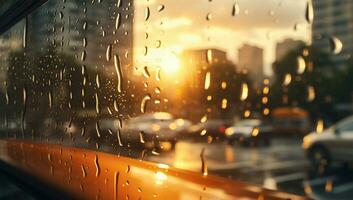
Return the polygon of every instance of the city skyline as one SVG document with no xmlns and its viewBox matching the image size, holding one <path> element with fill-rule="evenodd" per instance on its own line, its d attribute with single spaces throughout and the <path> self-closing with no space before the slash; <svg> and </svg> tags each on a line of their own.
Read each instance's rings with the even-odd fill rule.
<svg viewBox="0 0 353 200">
<path fill-rule="evenodd" d="M 237 64 L 237 49 L 245 43 L 257 46 L 264 49 L 264 74 L 270 75 L 273 61 L 275 60 L 275 53 L 273 50 L 278 42 L 287 38 L 291 38 L 309 43 L 311 39 L 311 25 L 306 21 L 305 16 L 308 1 L 287 1 L 271 0 L 265 6 L 259 1 L 254 1 L 250 2 L 242 0 L 236 1 L 236 5 L 233 0 L 224 0 L 208 2 L 191 2 L 182 0 L 182 2 L 164 1 L 153 0 L 148 2 L 135 2 L 135 13 L 134 34 L 135 62 L 139 65 L 143 65 L 144 60 L 149 59 L 143 54 L 146 46 L 150 52 L 157 51 L 164 51 L 178 56 L 184 49 L 201 49 L 212 48 L 221 49 L 227 52 L 231 61 Z M 147 8 L 149 11 L 149 15 L 146 21 L 145 15 Z M 236 12 L 232 16 L 232 9 L 237 6 Z M 145 40 L 145 32 L 149 34 Z M 163 10 L 158 8 L 163 5 Z M 297 14 L 302 12 L 302 16 Z"/>
</svg>

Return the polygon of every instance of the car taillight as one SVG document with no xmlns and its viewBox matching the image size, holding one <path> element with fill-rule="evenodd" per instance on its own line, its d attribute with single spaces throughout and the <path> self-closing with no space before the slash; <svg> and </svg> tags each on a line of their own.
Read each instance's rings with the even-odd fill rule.
<svg viewBox="0 0 353 200">
<path fill-rule="evenodd" d="M 226 127 L 223 125 L 219 127 L 219 131 L 222 133 L 225 133 Z"/>
</svg>

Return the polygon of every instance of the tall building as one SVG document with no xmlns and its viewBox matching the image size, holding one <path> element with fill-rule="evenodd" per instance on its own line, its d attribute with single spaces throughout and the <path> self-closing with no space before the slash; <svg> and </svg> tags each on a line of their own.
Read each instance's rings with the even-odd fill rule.
<svg viewBox="0 0 353 200">
<path fill-rule="evenodd" d="M 256 84 L 260 82 L 262 82 L 262 78 L 264 75 L 263 71 L 264 61 L 263 49 L 258 47 L 246 44 L 245 44 L 240 48 L 238 50 L 238 63 L 239 69 L 247 71 L 250 77 L 254 82 Z"/>
<path fill-rule="evenodd" d="M 106 62 L 106 56 L 107 49 L 110 45 L 112 57 L 115 53 L 119 55 L 122 66 L 132 65 L 133 58 L 133 16 L 134 8 L 133 0 L 122 1 L 120 6 L 117 6 L 115 0 L 107 0 L 101 3 L 97 1 L 92 1 L 92 3 L 86 3 L 78 0 L 72 1 L 51 1 L 47 3 L 27 17 L 28 19 L 28 46 L 30 46 L 35 50 L 40 51 L 50 45 L 57 50 L 76 57 L 77 61 L 80 61 L 89 68 L 93 69 L 105 66 L 107 70 L 104 73 L 109 76 L 114 73 L 114 67 L 113 62 Z M 81 59 L 83 51 L 86 54 L 85 59 Z"/>
<path fill-rule="evenodd" d="M 276 44 L 276 61 L 278 61 L 280 60 L 287 54 L 291 51 L 299 47 L 303 44 L 304 44 L 303 41 L 296 40 L 290 39 L 286 39 Z"/>
<path fill-rule="evenodd" d="M 189 50 L 185 50 L 183 53 L 183 58 L 184 62 L 190 62 L 200 64 L 204 64 L 211 63 L 209 64 L 216 63 L 224 63 L 228 62 L 227 55 L 228 54 L 224 51 L 218 49 L 212 48 L 208 49 L 203 49 Z"/>
<path fill-rule="evenodd" d="M 188 75 L 187 73 L 189 83 L 191 87 L 196 89 L 197 91 L 198 89 L 203 87 L 203 84 L 199 81 L 203 79 L 199 77 L 204 77 L 205 74 L 208 70 L 212 64 L 224 64 L 229 62 L 227 58 L 227 53 L 224 51 L 217 49 L 194 49 L 190 50 L 186 50 L 184 51 L 182 56 L 183 66 L 188 69 Z"/>
<path fill-rule="evenodd" d="M 179 110 L 183 110 L 186 107 L 191 108 L 193 114 L 185 117 L 198 121 L 205 113 L 208 109 L 208 118 L 220 118 L 222 113 L 225 116 L 224 112 L 229 112 L 233 114 L 229 109 L 222 109 L 220 105 L 231 105 L 234 101 L 229 96 L 234 96 L 236 90 L 231 88 L 235 85 L 234 77 L 236 77 L 236 66 L 227 59 L 227 52 L 215 48 L 211 49 L 199 49 L 185 50 L 182 55 L 182 66 L 185 72 L 183 84 L 183 98 L 185 101 L 185 106 Z"/>
<path fill-rule="evenodd" d="M 343 50 L 339 55 L 331 57 L 333 61 L 337 67 L 344 66 L 347 60 L 353 52 L 353 11 L 353 1 L 349 0 L 313 0 L 314 12 L 314 20 L 312 30 L 312 36 L 313 46 L 317 48 L 326 52 L 333 51 L 330 47 L 330 38 L 335 37 L 339 39 L 343 45 Z"/>
</svg>

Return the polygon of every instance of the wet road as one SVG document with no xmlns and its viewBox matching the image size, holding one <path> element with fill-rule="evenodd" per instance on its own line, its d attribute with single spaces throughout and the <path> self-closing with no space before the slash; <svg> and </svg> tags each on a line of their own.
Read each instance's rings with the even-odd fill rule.
<svg viewBox="0 0 353 200">
<path fill-rule="evenodd" d="M 281 139 L 273 140 L 271 145 L 267 147 L 243 147 L 239 145 L 232 146 L 221 143 L 207 144 L 188 141 L 179 142 L 176 147 L 175 151 L 164 152 L 159 155 L 150 156 L 146 159 L 156 162 L 168 164 L 174 167 L 201 172 L 201 164 L 200 153 L 204 147 L 205 149 L 204 157 L 208 166 L 209 174 L 214 174 L 234 179 L 235 180 L 262 186 L 266 188 L 284 191 L 297 194 L 306 195 L 315 199 L 353 199 L 353 170 L 338 168 L 329 170 L 327 173 L 319 175 L 311 167 L 302 149 L 300 139 L 290 139 Z"/>
</svg>

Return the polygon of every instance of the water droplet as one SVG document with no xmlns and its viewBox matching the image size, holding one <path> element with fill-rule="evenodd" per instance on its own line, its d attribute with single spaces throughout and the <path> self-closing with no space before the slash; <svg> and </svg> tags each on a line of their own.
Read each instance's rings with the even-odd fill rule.
<svg viewBox="0 0 353 200">
<path fill-rule="evenodd" d="M 201 123 L 205 123 L 207 120 L 207 115 L 204 115 L 201 119 L 200 121 Z"/>
<path fill-rule="evenodd" d="M 28 17 L 27 19 L 26 17 L 25 22 L 23 30 L 23 44 L 22 42 L 23 48 L 26 48 L 27 44 L 27 36 L 28 22 Z"/>
<path fill-rule="evenodd" d="M 147 66 L 145 66 L 143 70 L 143 74 L 146 78 L 150 78 L 150 74 Z"/>
<path fill-rule="evenodd" d="M 232 16 L 238 16 L 240 14 L 240 10 L 239 6 L 237 2 L 236 1 L 233 5 L 232 10 Z"/>
<path fill-rule="evenodd" d="M 208 64 L 211 64 L 213 60 L 213 53 L 211 49 L 208 49 L 206 52 L 206 59 Z"/>
<path fill-rule="evenodd" d="M 260 131 L 258 128 L 253 128 L 251 134 L 253 137 L 257 137 L 259 135 Z"/>
<path fill-rule="evenodd" d="M 156 48 L 160 48 L 162 44 L 161 40 L 157 40 L 155 44 Z"/>
<path fill-rule="evenodd" d="M 148 6 L 145 10 L 145 21 L 147 21 L 150 17 L 150 9 Z"/>
<path fill-rule="evenodd" d="M 314 19 L 314 11 L 312 3 L 309 1 L 307 2 L 306 15 L 306 19 L 309 24 L 313 24 L 312 23 Z"/>
<path fill-rule="evenodd" d="M 121 139 L 121 131 L 119 130 L 117 130 L 117 137 L 119 146 L 123 147 L 121 146 L 123 146 Z"/>
<path fill-rule="evenodd" d="M 209 12 L 206 16 L 206 20 L 209 21 L 212 19 L 212 14 L 210 13 Z"/>
<path fill-rule="evenodd" d="M 203 176 L 207 176 L 208 174 L 208 169 L 204 155 L 205 151 L 205 148 L 203 148 L 200 154 L 201 162 L 201 171 Z"/>
<path fill-rule="evenodd" d="M 114 104 L 114 109 L 117 113 L 119 111 L 118 107 L 118 103 L 115 99 Z"/>
<path fill-rule="evenodd" d="M 85 169 L 84 165 L 81 165 L 82 176 L 84 179 L 87 175 L 86 169 Z"/>
<path fill-rule="evenodd" d="M 96 109 L 96 113 L 99 114 L 100 113 L 99 104 L 99 98 L 97 93 L 95 93 L 95 97 L 96 107 L 95 105 Z"/>
<path fill-rule="evenodd" d="M 97 178 L 100 174 L 100 168 L 98 160 L 98 156 L 96 155 L 94 160 L 96 171 L 96 176 Z"/>
<path fill-rule="evenodd" d="M 161 81 L 161 68 L 157 68 L 156 73 L 156 79 L 157 81 Z"/>
<path fill-rule="evenodd" d="M 48 96 L 48 100 L 49 108 L 52 108 L 52 93 L 53 92 L 49 91 Z"/>
<path fill-rule="evenodd" d="M 23 88 L 23 104 L 25 107 L 27 100 L 27 95 L 26 88 Z"/>
<path fill-rule="evenodd" d="M 227 83 L 223 81 L 221 84 L 221 88 L 224 89 L 228 88 L 227 87 Z"/>
<path fill-rule="evenodd" d="M 287 86 L 291 83 L 292 79 L 292 78 L 291 74 L 289 74 L 287 73 L 284 78 L 283 85 L 286 86 Z"/>
<path fill-rule="evenodd" d="M 204 89 L 207 90 L 210 88 L 211 80 L 211 76 L 210 72 L 207 72 L 205 78 L 205 80 Z"/>
<path fill-rule="evenodd" d="M 305 72 L 306 68 L 306 63 L 303 57 L 302 56 L 298 56 L 297 59 L 297 73 L 299 74 L 303 74 Z"/>
<path fill-rule="evenodd" d="M 81 60 L 82 62 L 85 61 L 86 57 L 86 51 L 82 51 L 81 54 Z"/>
<path fill-rule="evenodd" d="M 144 55 L 145 57 L 148 53 L 148 47 L 146 45 L 144 48 Z"/>
<path fill-rule="evenodd" d="M 141 113 L 145 113 L 146 111 L 146 109 L 148 101 L 152 100 L 151 99 L 151 96 L 148 94 L 142 99 L 140 109 Z"/>
<path fill-rule="evenodd" d="M 319 133 L 319 134 L 323 132 L 324 128 L 324 121 L 321 119 L 320 118 L 317 122 L 316 127 L 316 132 Z"/>
<path fill-rule="evenodd" d="M 140 141 L 143 145 L 145 143 L 144 136 L 144 132 L 141 131 L 139 134 L 140 138 Z"/>
<path fill-rule="evenodd" d="M 243 101 L 244 101 L 248 98 L 249 92 L 248 84 L 247 83 L 243 83 L 242 86 L 240 100 Z"/>
<path fill-rule="evenodd" d="M 118 82 L 117 86 L 119 94 L 121 91 L 122 93 L 122 76 L 121 65 L 120 60 L 118 55 L 114 55 L 114 63 L 117 76 L 117 80 Z"/>
<path fill-rule="evenodd" d="M 155 93 L 158 94 L 162 93 L 161 92 L 161 89 L 158 87 L 155 88 Z"/>
<path fill-rule="evenodd" d="M 87 47 L 87 38 L 85 36 L 83 39 L 83 44 L 82 45 L 83 47 Z"/>
<path fill-rule="evenodd" d="M 124 0 L 118 0 L 117 5 L 117 6 L 119 9 L 122 5 L 122 1 Z"/>
<path fill-rule="evenodd" d="M 118 185 L 119 177 L 119 172 L 115 172 L 114 175 L 114 199 L 117 200 L 118 200 L 118 187 L 119 189 Z"/>
<path fill-rule="evenodd" d="M 337 55 L 341 53 L 343 48 L 343 44 L 342 44 L 341 40 L 336 37 L 332 36 L 333 37 L 330 37 L 329 41 L 332 54 Z"/>
<path fill-rule="evenodd" d="M 120 28 L 121 24 L 121 16 L 119 12 L 116 17 L 115 24 L 115 29 L 118 30 Z"/>
<path fill-rule="evenodd" d="M 59 18 L 62 19 L 63 19 L 64 15 L 63 16 L 63 12 L 59 12 Z"/>
<path fill-rule="evenodd" d="M 106 60 L 109 62 L 111 58 L 112 52 L 112 46 L 110 43 L 107 47 L 106 52 Z"/>
<path fill-rule="evenodd" d="M 161 4 L 157 7 L 157 11 L 160 12 L 164 10 L 165 8 L 166 7 L 162 4 Z"/>
<path fill-rule="evenodd" d="M 82 28 L 84 30 L 88 29 L 87 28 L 87 22 L 84 22 Z"/>
<path fill-rule="evenodd" d="M 228 100 L 224 98 L 223 100 L 222 98 L 222 102 L 221 107 L 222 109 L 226 109 L 228 105 Z"/>
<path fill-rule="evenodd" d="M 314 101 L 316 96 L 315 92 L 315 88 L 313 86 L 309 86 L 308 89 L 308 97 L 307 98 L 308 102 L 310 102 Z"/>
<path fill-rule="evenodd" d="M 96 133 L 99 139 L 101 136 L 100 130 L 99 123 L 97 120 L 95 124 Z"/>
<path fill-rule="evenodd" d="M 97 88 L 100 88 L 100 77 L 98 73 L 96 76 L 96 82 Z"/>
</svg>

